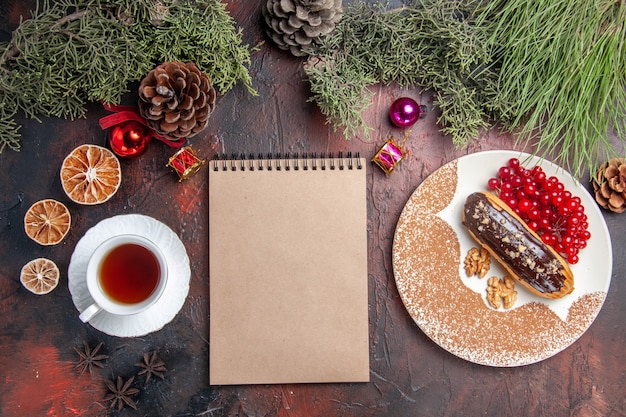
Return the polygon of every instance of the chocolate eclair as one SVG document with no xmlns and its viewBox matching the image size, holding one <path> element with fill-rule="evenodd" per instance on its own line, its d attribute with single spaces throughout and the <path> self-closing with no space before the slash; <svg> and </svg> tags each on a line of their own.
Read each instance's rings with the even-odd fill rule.
<svg viewBox="0 0 626 417">
<path fill-rule="evenodd" d="M 523 220 L 501 200 L 496 195 L 486 192 L 476 192 L 468 195 L 462 214 L 462 221 L 472 237 L 483 247 L 507 270 L 510 275 L 536 295 L 552 299 L 560 298 L 572 292 L 574 288 L 573 274 L 567 262 L 551 247 L 545 244 L 537 234 L 529 228 Z"/>
</svg>

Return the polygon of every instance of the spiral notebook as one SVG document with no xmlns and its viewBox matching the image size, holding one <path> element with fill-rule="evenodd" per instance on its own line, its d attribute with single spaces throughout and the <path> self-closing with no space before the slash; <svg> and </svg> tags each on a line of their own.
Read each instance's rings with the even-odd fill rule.
<svg viewBox="0 0 626 417">
<path fill-rule="evenodd" d="M 349 382 L 369 381 L 366 168 L 364 160 L 357 156 L 297 157 L 213 160 L 209 167 L 209 250 L 210 320 L 209 371 L 211 385 Z"/>
</svg>

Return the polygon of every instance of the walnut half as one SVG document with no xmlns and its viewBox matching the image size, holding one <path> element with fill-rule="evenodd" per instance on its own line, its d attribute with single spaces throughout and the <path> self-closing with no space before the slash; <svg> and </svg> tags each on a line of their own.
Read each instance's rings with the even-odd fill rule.
<svg viewBox="0 0 626 417">
<path fill-rule="evenodd" d="M 498 309 L 503 306 L 506 310 L 512 307 L 517 299 L 517 291 L 515 291 L 515 281 L 508 275 L 501 279 L 495 276 L 489 278 L 487 290 L 487 300 L 493 308 Z"/>
<path fill-rule="evenodd" d="M 473 247 L 468 252 L 464 261 L 464 268 L 467 276 L 470 277 L 476 274 L 479 278 L 483 278 L 486 275 L 490 268 L 491 258 L 489 253 L 486 249 Z"/>
</svg>

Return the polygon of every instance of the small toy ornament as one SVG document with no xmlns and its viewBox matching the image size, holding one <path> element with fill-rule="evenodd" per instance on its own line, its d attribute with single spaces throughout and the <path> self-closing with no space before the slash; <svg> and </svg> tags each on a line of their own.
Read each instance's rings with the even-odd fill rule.
<svg viewBox="0 0 626 417">
<path fill-rule="evenodd" d="M 372 160 L 372 161 L 381 168 L 386 175 L 389 175 L 408 153 L 403 147 L 411 131 L 408 131 L 400 145 L 395 140 L 393 136 L 386 140 L 383 145 L 375 155 Z"/>
<path fill-rule="evenodd" d="M 198 172 L 205 163 L 205 161 L 199 158 L 194 150 L 189 146 L 187 146 L 182 148 L 169 158 L 167 165 L 173 169 L 178 174 L 180 182 Z"/>
<path fill-rule="evenodd" d="M 136 121 L 129 120 L 111 128 L 109 132 L 109 143 L 113 152 L 122 157 L 133 158 L 137 157 L 144 152 L 151 138 L 152 134 L 146 126 Z"/>
<path fill-rule="evenodd" d="M 408 97 L 402 97 L 394 101 L 390 107 L 389 112 L 389 116 L 392 123 L 396 126 L 401 128 L 410 127 L 421 117 L 426 113 L 426 107 L 417 103 L 416 101 Z"/>
</svg>

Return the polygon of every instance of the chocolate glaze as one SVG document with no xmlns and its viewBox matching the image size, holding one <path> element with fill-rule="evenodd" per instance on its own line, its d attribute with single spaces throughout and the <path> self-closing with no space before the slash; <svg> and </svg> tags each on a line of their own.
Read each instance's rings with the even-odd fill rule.
<svg viewBox="0 0 626 417">
<path fill-rule="evenodd" d="M 496 208 L 488 199 L 484 193 L 477 192 L 468 196 L 464 208 L 463 223 L 480 242 L 490 248 L 510 270 L 515 271 L 520 278 L 541 293 L 548 293 L 559 292 L 567 278 L 563 273 L 563 265 L 542 241 L 529 232 L 523 224 L 515 217 L 505 210 Z"/>
</svg>

